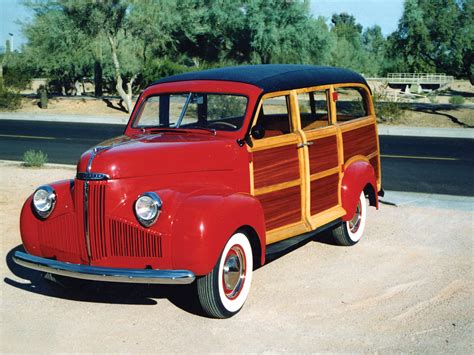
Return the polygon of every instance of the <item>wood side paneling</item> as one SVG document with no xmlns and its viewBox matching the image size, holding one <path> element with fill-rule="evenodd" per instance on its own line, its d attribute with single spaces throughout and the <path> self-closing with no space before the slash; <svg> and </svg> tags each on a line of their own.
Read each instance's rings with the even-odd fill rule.
<svg viewBox="0 0 474 355">
<path fill-rule="evenodd" d="M 369 161 L 372 166 L 373 167 L 375 172 L 376 180 L 379 181 L 379 166 L 378 157 L 376 156 L 369 160 Z"/>
<path fill-rule="evenodd" d="M 320 139 L 312 140 L 313 145 L 308 146 L 309 154 L 310 174 L 313 174 L 327 170 L 338 166 L 338 161 L 337 142 L 336 133 L 332 136 L 325 137 Z"/>
<path fill-rule="evenodd" d="M 344 132 L 342 133 L 343 139 L 344 161 L 346 161 L 352 157 L 356 155 L 362 155 L 366 156 L 372 153 L 377 150 L 377 143 L 375 125 L 371 123 L 370 125 Z"/>
<path fill-rule="evenodd" d="M 313 215 L 335 206 L 338 204 L 338 192 L 339 174 L 337 173 L 311 182 L 311 215 Z"/>
<path fill-rule="evenodd" d="M 268 231 L 283 226 L 300 221 L 301 219 L 301 191 L 300 185 L 286 189 L 280 190 L 257 196 L 263 207 L 265 217 L 266 229 Z"/>
<path fill-rule="evenodd" d="M 300 178 L 299 173 L 298 151 L 295 144 L 291 144 L 283 146 L 267 149 L 253 153 L 254 185 L 255 189 L 266 186 L 295 180 Z"/>
</svg>

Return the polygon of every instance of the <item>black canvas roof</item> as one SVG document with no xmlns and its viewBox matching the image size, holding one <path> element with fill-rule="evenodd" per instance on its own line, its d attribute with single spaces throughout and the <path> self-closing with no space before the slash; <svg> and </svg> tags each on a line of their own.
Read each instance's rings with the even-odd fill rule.
<svg viewBox="0 0 474 355">
<path fill-rule="evenodd" d="M 358 83 L 367 84 L 364 78 L 359 74 L 353 71 L 341 68 L 321 66 L 290 64 L 268 64 L 264 65 L 255 65 L 228 67 L 185 73 L 171 76 L 161 79 L 153 84 L 157 84 L 181 81 L 204 80 L 235 81 L 250 84 L 261 88 L 265 93 L 270 92 L 288 90 L 304 87 L 309 87 L 327 84 L 348 83 Z"/>
</svg>

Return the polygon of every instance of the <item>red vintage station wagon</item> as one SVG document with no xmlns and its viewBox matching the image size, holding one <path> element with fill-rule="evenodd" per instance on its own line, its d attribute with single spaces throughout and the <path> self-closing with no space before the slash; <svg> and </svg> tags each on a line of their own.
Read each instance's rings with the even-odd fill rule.
<svg viewBox="0 0 474 355">
<path fill-rule="evenodd" d="M 265 263 L 266 255 L 290 238 L 330 229 L 337 243 L 348 246 L 358 243 L 365 229 L 367 203 L 378 208 L 377 194 L 381 194 L 380 161 L 376 121 L 370 90 L 362 76 L 347 69 L 301 65 L 257 65 L 206 70 L 167 77 L 146 88 L 137 101 L 123 135 L 103 143 L 84 153 L 78 161 L 76 178 L 39 187 L 24 205 L 21 215 L 21 235 L 26 253 L 16 252 L 13 259 L 20 265 L 49 274 L 92 280 L 140 283 L 173 284 L 195 283 L 203 310 L 212 317 L 229 318 L 241 309 L 249 293 L 253 270 Z"/>
</svg>

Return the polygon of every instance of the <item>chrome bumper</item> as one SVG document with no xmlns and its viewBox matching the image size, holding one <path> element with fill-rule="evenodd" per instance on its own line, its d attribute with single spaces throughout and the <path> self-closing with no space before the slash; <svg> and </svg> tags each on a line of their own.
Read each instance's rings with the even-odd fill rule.
<svg viewBox="0 0 474 355">
<path fill-rule="evenodd" d="M 195 280 L 195 276 L 193 272 L 186 270 L 164 270 L 142 269 L 126 269 L 99 267 L 68 263 L 35 256 L 22 252 L 16 251 L 12 259 L 19 265 L 32 269 L 53 274 L 69 277 L 88 280 L 114 282 L 140 283 L 155 284 L 190 284 Z"/>
</svg>

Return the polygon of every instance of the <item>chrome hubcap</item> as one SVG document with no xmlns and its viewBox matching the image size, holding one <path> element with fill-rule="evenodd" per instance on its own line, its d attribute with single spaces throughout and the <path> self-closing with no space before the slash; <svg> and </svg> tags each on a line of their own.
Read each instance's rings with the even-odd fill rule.
<svg viewBox="0 0 474 355">
<path fill-rule="evenodd" d="M 349 229 L 351 233 L 356 233 L 360 226 L 361 221 L 362 219 L 361 206 L 361 202 L 359 201 L 355 212 L 353 217 L 349 222 Z"/>
<path fill-rule="evenodd" d="M 224 291 L 227 298 L 232 299 L 236 298 L 239 294 L 242 289 L 243 285 L 245 281 L 245 254 L 242 248 L 238 245 L 234 245 L 228 252 L 225 259 L 223 269 L 223 280 Z"/>
</svg>

